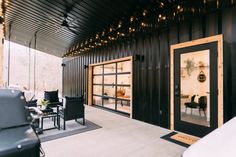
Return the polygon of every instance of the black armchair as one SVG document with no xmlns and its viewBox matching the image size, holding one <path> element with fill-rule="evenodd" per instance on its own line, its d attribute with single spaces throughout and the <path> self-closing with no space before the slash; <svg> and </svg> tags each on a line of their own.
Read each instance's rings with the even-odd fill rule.
<svg viewBox="0 0 236 157">
<path fill-rule="evenodd" d="M 58 90 L 54 91 L 44 91 L 44 99 L 49 101 L 48 105 L 47 106 L 51 108 L 53 107 L 57 107 L 57 106 L 62 104 L 63 103 L 59 101 L 58 92 Z"/>
<path fill-rule="evenodd" d="M 206 111 L 207 105 L 207 97 L 205 96 L 201 96 L 198 101 L 199 107 L 199 113 L 201 117 L 201 109 L 203 111 L 205 116 L 206 116 L 205 109 Z"/>
<path fill-rule="evenodd" d="M 187 108 L 190 108 L 191 110 L 191 115 L 192 113 L 192 109 L 194 109 L 198 108 L 198 103 L 197 103 L 194 101 L 196 96 L 197 95 L 193 95 L 191 98 L 191 102 L 186 102 L 185 105 L 185 112 L 187 112 Z"/>
<path fill-rule="evenodd" d="M 85 125 L 85 121 L 84 110 L 83 96 L 79 97 L 65 97 L 65 99 L 63 103 L 63 108 L 58 111 L 59 117 L 63 119 L 63 128 L 65 131 L 66 127 L 66 121 L 72 120 L 75 119 L 75 121 L 79 123 L 77 119 L 82 118 L 83 118 L 83 120 L 82 124 Z"/>
</svg>

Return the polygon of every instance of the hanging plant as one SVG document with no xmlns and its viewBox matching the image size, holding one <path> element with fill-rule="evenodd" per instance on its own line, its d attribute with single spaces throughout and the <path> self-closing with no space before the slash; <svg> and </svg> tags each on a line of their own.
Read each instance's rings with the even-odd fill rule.
<svg viewBox="0 0 236 157">
<path fill-rule="evenodd" d="M 190 59 L 192 60 L 188 59 L 183 62 L 187 65 L 185 67 L 187 71 L 187 73 L 190 77 L 192 72 L 193 71 L 195 66 L 194 59 Z"/>
</svg>

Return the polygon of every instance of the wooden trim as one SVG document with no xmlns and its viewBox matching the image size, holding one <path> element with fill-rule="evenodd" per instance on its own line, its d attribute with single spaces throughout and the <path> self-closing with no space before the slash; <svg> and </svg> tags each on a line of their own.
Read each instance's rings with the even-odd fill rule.
<svg viewBox="0 0 236 157">
<path fill-rule="evenodd" d="M 89 75 L 88 78 L 88 105 L 90 105 L 91 107 L 92 103 L 92 86 L 93 82 L 91 81 L 93 81 L 92 77 L 94 76 L 92 74 L 93 70 L 93 66 L 89 65 L 89 69 L 88 74 Z"/>
<path fill-rule="evenodd" d="M 170 92 L 171 98 L 170 102 L 171 108 L 170 112 L 171 120 L 170 125 L 171 123 L 170 129 L 173 130 L 174 130 L 174 50 L 176 49 L 193 46 L 208 43 L 213 42 L 217 42 L 218 48 L 218 126 L 219 128 L 222 124 L 223 126 L 223 35 L 221 34 L 222 35 L 218 35 L 200 39 L 182 43 L 171 45 L 170 50 L 171 50 L 170 55 L 170 60 L 171 58 L 170 65 L 171 66 L 170 73 L 171 71 L 170 78 Z"/>
<path fill-rule="evenodd" d="M 221 35 L 218 39 L 218 127 L 222 125 L 223 125 L 223 35 Z"/>
<path fill-rule="evenodd" d="M 116 59 L 103 62 L 96 63 L 94 64 L 90 64 L 90 66 L 96 66 L 110 63 L 119 62 L 128 60 L 132 60 L 132 56 L 127 57 L 121 58 Z"/>
<path fill-rule="evenodd" d="M 131 91 L 130 98 L 130 118 L 133 118 L 132 110 L 133 108 L 133 57 L 131 56 L 127 56 L 129 57 L 125 57 L 116 59 L 103 62 L 93 64 L 89 64 L 89 70 L 88 87 L 88 105 L 92 105 L 92 96 L 93 96 L 92 92 L 93 78 L 92 80 L 93 74 L 93 67 L 95 66 L 102 65 L 106 64 L 119 62 L 126 61 L 130 61 L 131 63 L 131 73 L 130 71 L 131 78 L 130 87 Z"/>
<path fill-rule="evenodd" d="M 133 57 L 132 56 L 128 57 L 130 58 L 131 66 L 130 77 L 131 75 L 130 89 L 131 89 L 130 100 L 130 117 L 132 120 L 133 116 L 133 111 L 132 113 L 133 109 Z"/>
</svg>

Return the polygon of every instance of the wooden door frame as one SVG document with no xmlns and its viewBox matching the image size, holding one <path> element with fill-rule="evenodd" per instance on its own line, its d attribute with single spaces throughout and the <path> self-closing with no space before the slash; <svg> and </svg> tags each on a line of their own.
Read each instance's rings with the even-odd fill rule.
<svg viewBox="0 0 236 157">
<path fill-rule="evenodd" d="M 131 79 L 130 86 L 131 90 L 130 99 L 130 117 L 132 120 L 133 114 L 133 57 L 131 56 L 127 56 L 129 57 L 125 57 L 111 60 L 97 63 L 91 64 L 89 64 L 88 83 L 88 105 L 92 106 L 92 99 L 93 95 L 92 93 L 93 77 L 92 79 L 93 75 L 93 67 L 95 66 L 102 65 L 110 63 L 120 62 L 125 61 L 130 61 L 131 63 L 131 73 L 130 71 Z"/>
<path fill-rule="evenodd" d="M 218 58 L 218 62 L 217 60 L 218 66 L 217 64 L 218 68 L 218 127 L 220 127 L 223 123 L 223 35 L 221 34 L 222 35 L 217 35 L 205 38 L 195 40 L 182 43 L 176 44 L 170 46 L 170 62 L 171 66 L 170 71 L 170 99 L 171 97 L 170 104 L 170 129 L 173 130 L 174 130 L 174 55 L 175 49 L 183 48 L 197 45 L 204 44 L 212 42 L 217 42 Z"/>
</svg>

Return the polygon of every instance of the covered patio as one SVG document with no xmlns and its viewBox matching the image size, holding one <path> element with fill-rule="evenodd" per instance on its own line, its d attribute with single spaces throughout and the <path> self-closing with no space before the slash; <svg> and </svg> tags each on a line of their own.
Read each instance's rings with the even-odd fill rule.
<svg viewBox="0 0 236 157">
<path fill-rule="evenodd" d="M 42 125 L 40 130 L 35 129 L 37 134 L 44 132 L 43 125 L 53 124 L 53 132 L 63 132 L 49 137 L 45 136 L 52 134 L 45 128 L 44 140 L 40 134 L 42 147 L 45 152 L 46 156 L 159 156 L 163 157 L 181 156 L 185 150 L 195 142 L 213 132 L 230 120 L 236 115 L 235 84 L 236 72 L 234 62 L 236 58 L 235 51 L 236 35 L 236 0 L 230 0 L 130 0 L 123 1 L 119 0 L 21 0 L 0 0 L 1 6 L 0 24 L 2 41 L 0 48 L 0 88 L 5 88 L 24 91 L 25 100 L 29 103 L 33 103 L 40 118 L 38 125 Z M 83 131 L 76 131 L 70 128 L 67 121 L 75 120 Z M 174 141 L 179 138 L 180 142 Z M 49 121 L 44 121 L 47 117 Z"/>
</svg>

